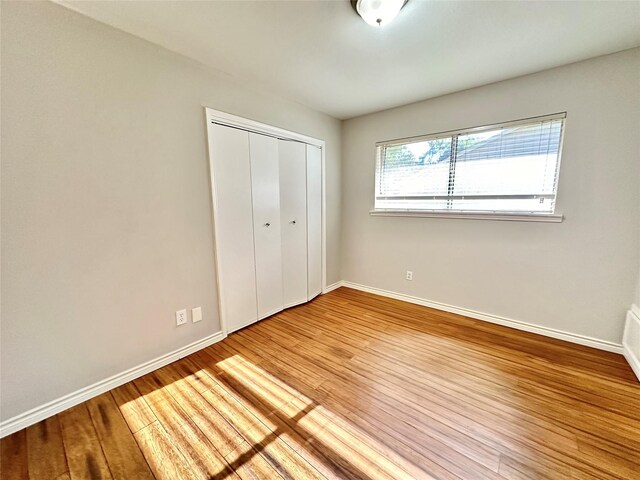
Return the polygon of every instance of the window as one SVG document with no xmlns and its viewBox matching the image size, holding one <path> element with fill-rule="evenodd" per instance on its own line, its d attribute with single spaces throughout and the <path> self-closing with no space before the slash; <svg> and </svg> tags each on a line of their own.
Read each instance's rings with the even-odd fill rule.
<svg viewBox="0 0 640 480">
<path fill-rule="evenodd" d="M 377 143 L 377 156 L 375 198 L 375 212 L 416 212 L 550 215 L 554 213 L 565 113 L 549 116 L 389 142 Z"/>
</svg>

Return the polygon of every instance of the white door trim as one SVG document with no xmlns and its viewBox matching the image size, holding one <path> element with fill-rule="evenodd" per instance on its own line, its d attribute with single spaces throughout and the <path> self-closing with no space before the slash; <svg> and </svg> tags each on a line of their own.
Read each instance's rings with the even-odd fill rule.
<svg viewBox="0 0 640 480">
<path fill-rule="evenodd" d="M 227 126 L 233 127 L 280 138 L 292 140 L 313 145 L 324 149 L 325 141 L 270 125 L 209 108 L 205 106 L 207 122 L 212 122 Z"/>
</svg>

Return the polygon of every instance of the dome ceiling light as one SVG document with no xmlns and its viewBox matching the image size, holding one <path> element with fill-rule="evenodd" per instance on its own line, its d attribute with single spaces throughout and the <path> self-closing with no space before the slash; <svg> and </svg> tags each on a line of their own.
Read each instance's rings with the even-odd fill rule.
<svg viewBox="0 0 640 480">
<path fill-rule="evenodd" d="M 351 4 L 354 9 L 362 18 L 365 22 L 373 26 L 385 26 L 393 20 L 404 6 L 408 0 L 351 0 Z"/>
</svg>

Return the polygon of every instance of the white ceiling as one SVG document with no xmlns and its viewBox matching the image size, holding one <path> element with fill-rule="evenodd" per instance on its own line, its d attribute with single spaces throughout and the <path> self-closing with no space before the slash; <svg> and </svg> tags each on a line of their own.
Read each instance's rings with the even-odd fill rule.
<svg viewBox="0 0 640 480">
<path fill-rule="evenodd" d="M 392 24 L 382 28 L 370 27 L 353 12 L 348 0 L 316 1 L 88 1 L 57 0 L 62 4 L 97 20 L 140 37 L 248 82 L 254 82 L 271 91 L 338 118 L 343 119 L 542 70 L 640 45 L 640 2 L 524 1 L 444 1 L 410 0 Z"/>
</svg>

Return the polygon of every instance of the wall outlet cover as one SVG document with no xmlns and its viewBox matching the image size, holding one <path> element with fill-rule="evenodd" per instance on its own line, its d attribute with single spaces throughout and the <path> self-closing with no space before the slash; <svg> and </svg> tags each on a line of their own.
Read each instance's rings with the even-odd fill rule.
<svg viewBox="0 0 640 480">
<path fill-rule="evenodd" d="M 185 324 L 187 321 L 187 313 L 186 309 L 181 309 L 183 310 L 176 311 L 176 325 L 179 326 Z"/>
<path fill-rule="evenodd" d="M 192 309 L 192 322 L 195 323 L 202 321 L 203 317 L 202 316 L 202 307 L 197 307 Z"/>
</svg>

